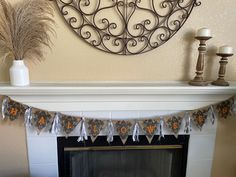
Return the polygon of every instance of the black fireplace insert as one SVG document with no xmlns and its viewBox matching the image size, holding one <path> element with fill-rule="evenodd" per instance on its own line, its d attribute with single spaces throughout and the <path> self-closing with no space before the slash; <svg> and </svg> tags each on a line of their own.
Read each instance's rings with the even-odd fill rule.
<svg viewBox="0 0 236 177">
<path fill-rule="evenodd" d="M 108 143 L 105 136 L 99 136 L 93 143 L 90 138 L 83 142 L 77 142 L 78 137 L 57 137 L 58 149 L 58 163 L 59 177 L 186 177 L 186 169 L 189 135 L 181 135 L 176 138 L 172 135 L 167 135 L 159 141 L 157 136 L 154 137 L 150 145 L 145 136 L 139 136 L 139 142 L 133 142 L 131 135 L 124 146 L 118 136 L 114 136 L 114 140 L 112 143 Z"/>
</svg>

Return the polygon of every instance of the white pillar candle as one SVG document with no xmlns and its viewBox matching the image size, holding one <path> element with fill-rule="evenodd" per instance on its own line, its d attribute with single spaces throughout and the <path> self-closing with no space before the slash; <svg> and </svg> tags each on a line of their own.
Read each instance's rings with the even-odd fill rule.
<svg viewBox="0 0 236 177">
<path fill-rule="evenodd" d="M 220 47 L 219 46 L 218 53 L 225 54 L 233 54 L 233 48 L 230 46 L 225 45 Z"/>
<path fill-rule="evenodd" d="M 198 29 L 196 35 L 198 37 L 211 37 L 212 35 L 211 34 L 211 30 L 207 28 L 200 28 L 202 29 Z"/>
</svg>

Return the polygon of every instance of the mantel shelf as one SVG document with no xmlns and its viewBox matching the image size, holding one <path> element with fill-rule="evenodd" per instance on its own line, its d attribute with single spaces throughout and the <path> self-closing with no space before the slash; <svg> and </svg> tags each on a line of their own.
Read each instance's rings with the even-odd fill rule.
<svg viewBox="0 0 236 177">
<path fill-rule="evenodd" d="M 48 96 L 57 95 L 105 95 L 138 95 L 153 95 L 151 94 L 159 95 L 163 95 L 167 94 L 174 95 L 200 95 L 198 94 L 205 95 L 211 94 L 222 95 L 231 95 L 236 94 L 236 82 L 231 82 L 229 87 L 213 86 L 211 85 L 202 87 L 196 86 L 191 86 L 184 82 L 129 82 L 131 83 L 125 82 L 82 82 L 78 83 L 36 83 L 26 87 L 14 87 L 7 84 L 0 84 L 0 94 L 2 95 L 21 96 L 25 95 L 25 96 L 29 95 L 33 96 L 34 95 L 38 96 L 41 95 L 50 95 Z"/>
<path fill-rule="evenodd" d="M 232 82 L 229 87 L 209 86 L 201 87 L 191 86 L 184 82 L 150 82 L 152 83 L 144 82 L 119 82 L 83 82 L 79 83 L 36 83 L 26 87 L 13 87 L 8 84 L 0 84 L 0 95 L 5 95 L 9 96 L 17 101 L 39 108 L 54 111 L 107 111 L 114 110 L 118 111 L 141 110 L 189 110 L 215 103 L 226 99 L 236 94 L 236 82 Z"/>
</svg>

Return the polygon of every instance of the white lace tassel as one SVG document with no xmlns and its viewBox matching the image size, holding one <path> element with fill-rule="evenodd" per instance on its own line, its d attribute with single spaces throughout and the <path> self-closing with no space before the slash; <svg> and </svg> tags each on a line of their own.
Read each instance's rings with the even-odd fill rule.
<svg viewBox="0 0 236 177">
<path fill-rule="evenodd" d="M 216 123 L 215 122 L 215 120 L 217 117 L 214 109 L 213 106 L 211 106 L 208 113 L 208 117 L 212 118 L 211 119 L 212 124 Z"/>
<path fill-rule="evenodd" d="M 2 103 L 2 111 L 1 109 L 2 113 L 2 119 L 5 119 L 6 112 L 8 104 L 9 99 L 10 98 L 6 96 L 3 100 Z"/>
<path fill-rule="evenodd" d="M 160 132 L 159 139 L 160 141 L 163 136 L 164 139 L 164 131 L 163 133 L 164 127 L 164 122 L 163 118 L 161 118 L 160 123 L 159 127 L 160 126 L 159 130 L 160 128 Z"/>
<path fill-rule="evenodd" d="M 184 132 L 188 134 L 192 131 L 191 124 L 191 118 L 190 113 L 187 112 L 185 116 L 185 120 L 186 124 L 185 123 L 185 128 Z"/>
<path fill-rule="evenodd" d="M 25 123 L 26 127 L 30 127 L 31 126 L 32 114 L 32 107 L 30 107 L 26 109 L 24 117 L 25 119 Z"/>
<path fill-rule="evenodd" d="M 134 142 L 138 142 L 139 140 L 139 135 L 140 133 L 139 126 L 138 122 L 136 122 L 134 127 L 133 134 L 132 138 Z"/>
<path fill-rule="evenodd" d="M 55 113 L 54 119 L 53 122 L 50 133 L 56 134 L 56 136 L 59 132 L 60 126 L 59 128 L 60 124 L 60 117 L 61 117 L 60 113 Z"/>
<path fill-rule="evenodd" d="M 236 95 L 233 99 L 234 103 L 233 102 L 232 109 L 231 110 L 233 115 L 236 115 Z"/>
<path fill-rule="evenodd" d="M 107 133 L 107 142 L 109 143 L 113 142 L 114 128 L 112 121 L 110 120 L 108 123 L 107 128 L 108 132 Z"/>
<path fill-rule="evenodd" d="M 82 118 L 80 130 L 80 135 L 77 141 L 80 142 L 86 140 L 88 140 L 87 132 L 86 131 L 85 122 L 84 118 Z"/>
</svg>

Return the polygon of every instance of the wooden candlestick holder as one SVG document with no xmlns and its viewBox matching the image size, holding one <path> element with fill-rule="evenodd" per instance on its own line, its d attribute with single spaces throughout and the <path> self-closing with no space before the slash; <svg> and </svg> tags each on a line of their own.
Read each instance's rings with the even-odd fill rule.
<svg viewBox="0 0 236 177">
<path fill-rule="evenodd" d="M 218 78 L 217 80 L 212 82 L 212 85 L 221 86 L 229 86 L 229 82 L 225 81 L 224 76 L 225 78 L 226 69 L 226 65 L 228 62 L 228 57 L 230 57 L 234 55 L 232 54 L 227 54 L 221 53 L 217 53 L 216 55 L 221 57 L 221 58 L 220 62 L 219 60 L 220 66 L 218 74 Z"/>
<path fill-rule="evenodd" d="M 200 41 L 200 42 L 198 50 L 199 52 L 196 68 L 196 75 L 193 80 L 190 81 L 189 84 L 195 86 L 204 86 L 208 85 L 208 82 L 204 81 L 203 76 L 204 67 L 204 63 L 206 51 L 206 41 L 212 38 L 213 37 L 201 37 L 198 36 L 194 38 Z"/>
</svg>

